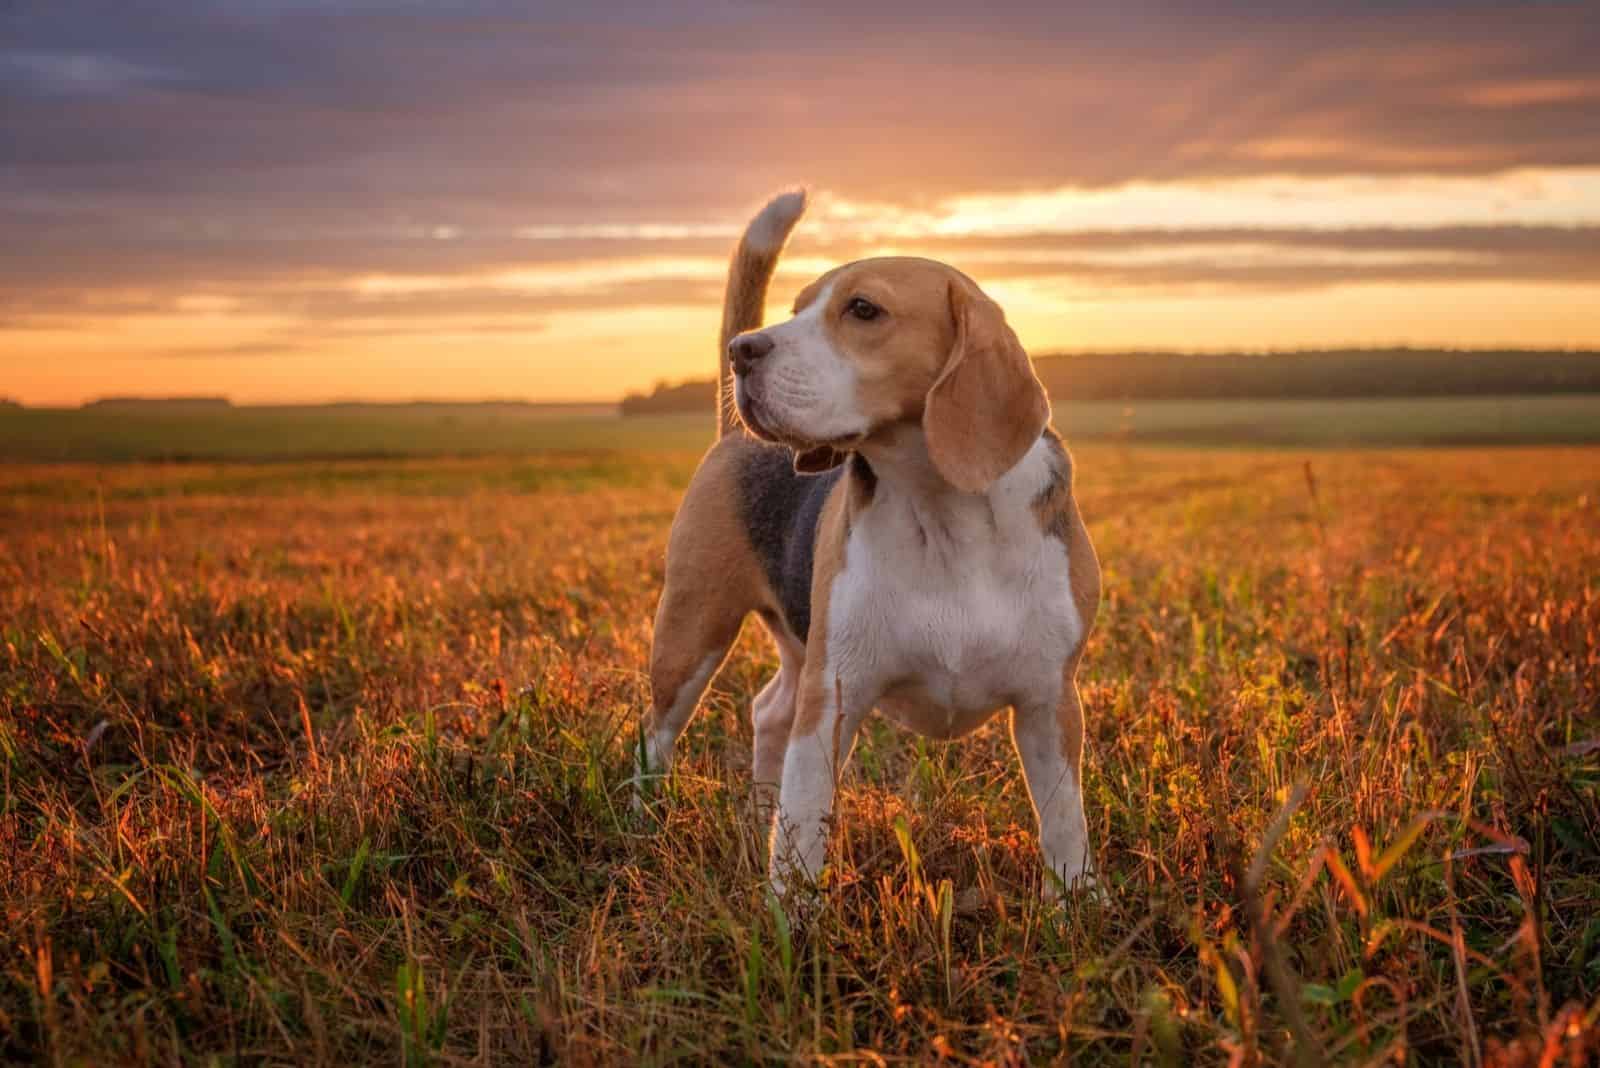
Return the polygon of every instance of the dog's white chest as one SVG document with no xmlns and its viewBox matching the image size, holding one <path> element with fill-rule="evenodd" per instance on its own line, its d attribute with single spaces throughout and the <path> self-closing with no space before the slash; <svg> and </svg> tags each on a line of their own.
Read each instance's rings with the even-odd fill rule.
<svg viewBox="0 0 1600 1068">
<path fill-rule="evenodd" d="M 1068 556 L 1064 544 L 1040 530 L 1030 514 L 978 507 L 971 514 L 925 518 L 920 523 L 908 515 L 870 510 L 848 539 L 845 568 L 836 579 L 829 605 L 829 659 L 848 677 L 883 689 L 883 710 L 914 729 L 937 736 L 956 736 L 976 727 L 1001 705 L 1056 694 L 1062 679 L 1062 664 L 1080 639 L 1082 629 L 1071 594 Z"/>
</svg>

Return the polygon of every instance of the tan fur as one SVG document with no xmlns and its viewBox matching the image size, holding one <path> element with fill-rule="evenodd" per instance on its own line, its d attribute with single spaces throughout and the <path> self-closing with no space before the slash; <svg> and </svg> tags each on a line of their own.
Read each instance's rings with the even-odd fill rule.
<svg viewBox="0 0 1600 1068">
<path fill-rule="evenodd" d="M 1083 638 L 1068 667 L 1075 670 L 1094 626 L 1101 594 L 1101 572 L 1097 557 L 1074 496 L 1068 491 L 1069 535 L 1067 542 L 1072 591 L 1076 607 L 1084 626 Z"/>
<path fill-rule="evenodd" d="M 822 313 L 830 343 L 850 360 L 858 376 L 857 399 L 871 424 L 887 433 L 904 421 L 921 420 L 934 462 L 948 481 L 967 492 L 979 492 L 1017 462 L 1043 430 L 1048 420 L 1048 401 L 1029 360 L 1001 311 L 969 278 L 945 264 L 913 257 L 885 257 L 848 264 L 825 274 L 801 292 L 794 305 L 798 315 L 826 292 L 830 305 Z M 816 472 L 844 461 L 853 443 L 816 443 L 798 454 L 797 469 Z M 885 309 L 880 318 L 864 323 L 844 313 L 846 306 L 859 296 Z"/>
<path fill-rule="evenodd" d="M 946 365 L 928 393 L 922 421 L 931 458 L 943 477 L 966 492 L 981 492 L 1020 460 L 1044 430 L 1050 415 L 1045 393 L 1020 342 L 1006 323 L 1001 308 L 962 276 L 950 282 L 949 303 L 956 326 L 956 338 Z"/>
<path fill-rule="evenodd" d="M 806 310 L 825 291 L 830 303 L 823 316 L 831 344 L 850 359 L 858 375 L 857 399 L 873 425 L 891 433 L 897 422 L 920 420 L 927 395 L 945 365 L 956 341 L 956 324 L 949 310 L 948 293 L 952 277 L 960 277 L 952 268 L 934 261 L 909 257 L 886 257 L 844 265 L 826 273 L 802 291 L 793 306 L 796 313 Z M 859 295 L 884 308 L 885 316 L 872 322 L 861 322 L 844 314 L 845 305 Z M 832 462 L 842 462 L 848 451 L 834 451 Z"/>
<path fill-rule="evenodd" d="M 1081 784 L 1082 778 L 1082 762 L 1084 727 L 1081 698 L 1070 667 L 1056 713 L 1056 718 L 1061 730 L 1062 746 L 1062 755 L 1074 779 Z"/>
<path fill-rule="evenodd" d="M 1033 510 L 1042 530 L 1063 540 L 1068 554 L 1072 598 L 1084 627 L 1082 640 L 1063 666 L 1063 693 L 1056 717 L 1061 727 L 1063 754 L 1074 775 L 1081 779 L 1083 724 L 1081 701 L 1075 681 L 1076 672 L 1096 619 L 1101 591 L 1101 573 L 1097 558 L 1076 502 L 1070 482 L 1063 480 L 1050 494 L 1035 502 Z"/>
<path fill-rule="evenodd" d="M 774 601 L 738 515 L 736 471 L 737 438 L 714 446 L 702 463 L 675 518 L 670 532 L 665 582 L 657 613 L 651 656 L 652 706 L 646 729 L 657 730 L 664 727 L 682 689 L 709 654 L 721 659 L 737 636 L 747 612 Z M 680 732 L 684 723 L 673 723 L 670 728 Z"/>
<path fill-rule="evenodd" d="M 1071 483 L 1063 479 L 1050 492 L 1034 503 L 1033 510 L 1041 530 L 1064 541 L 1068 554 L 1073 599 L 1084 628 L 1085 643 L 1092 630 L 1097 613 L 1101 590 L 1101 574 L 1097 557 L 1078 507 Z M 1074 669 L 1082 651 L 1082 644 L 1068 666 Z"/>
<path fill-rule="evenodd" d="M 723 310 L 723 318 L 719 338 L 718 413 L 718 435 L 722 436 L 739 429 L 739 421 L 731 399 L 731 371 L 728 347 L 734 336 L 761 327 L 770 282 L 787 236 L 798 218 L 798 210 L 793 216 L 776 220 L 777 233 L 763 235 L 765 240 L 753 240 L 754 227 L 743 234 L 731 257 Z M 776 206 L 776 200 L 763 215 Z"/>
<path fill-rule="evenodd" d="M 848 539 L 851 505 L 859 503 L 859 488 L 852 488 L 853 476 L 847 474 L 830 493 L 819 518 L 813 568 L 810 633 L 806 642 L 807 654 L 791 735 L 796 737 L 809 735 L 814 731 L 830 696 L 826 689 L 831 683 L 823 677 L 827 645 L 827 625 L 833 579 L 844 568 L 846 544 Z"/>
</svg>

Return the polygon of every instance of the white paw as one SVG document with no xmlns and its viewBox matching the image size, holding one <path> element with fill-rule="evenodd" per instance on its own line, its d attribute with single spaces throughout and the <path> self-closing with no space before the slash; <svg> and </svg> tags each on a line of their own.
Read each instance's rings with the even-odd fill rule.
<svg viewBox="0 0 1600 1068">
<path fill-rule="evenodd" d="M 1109 901 L 1108 893 L 1091 868 L 1085 868 L 1072 878 L 1064 879 L 1056 873 L 1047 869 L 1044 873 L 1042 892 L 1046 900 L 1063 906 L 1075 902 L 1102 905 Z"/>
<path fill-rule="evenodd" d="M 790 877 L 771 875 L 768 881 L 768 891 L 792 927 L 803 924 L 820 910 L 822 903 L 822 895 L 817 885 L 802 874 L 796 874 Z"/>
<path fill-rule="evenodd" d="M 630 781 L 632 811 L 637 815 L 642 814 L 648 802 L 659 794 L 666 780 L 670 768 L 671 750 L 664 750 L 655 737 L 647 737 L 635 746 L 634 773 Z"/>
</svg>

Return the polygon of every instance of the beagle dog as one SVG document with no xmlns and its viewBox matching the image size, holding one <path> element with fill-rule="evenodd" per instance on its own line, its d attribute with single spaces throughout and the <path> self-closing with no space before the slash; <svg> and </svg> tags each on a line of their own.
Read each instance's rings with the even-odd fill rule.
<svg viewBox="0 0 1600 1068">
<path fill-rule="evenodd" d="M 779 253 L 806 205 L 803 192 L 774 198 L 750 223 L 732 257 L 721 334 L 719 436 L 694 475 L 670 530 L 664 587 L 655 619 L 650 669 L 652 698 L 639 745 L 639 780 L 669 772 L 675 743 L 749 613 L 756 612 L 777 646 L 781 668 L 753 701 L 753 774 L 760 811 L 771 820 L 769 875 L 774 892 L 813 882 L 822 871 L 836 783 L 865 716 L 875 708 L 910 729 L 941 740 L 964 736 L 1009 706 L 1012 732 L 1038 823 L 1041 854 L 1058 892 L 1093 879 L 1082 799 L 1082 711 L 1074 677 L 1099 601 L 1099 567 L 1072 492 L 1072 461 L 1049 423 L 1047 396 L 1000 308 L 966 276 L 939 262 L 913 258 L 872 258 L 832 269 L 801 291 L 789 321 L 761 329 L 764 300 Z"/>
</svg>

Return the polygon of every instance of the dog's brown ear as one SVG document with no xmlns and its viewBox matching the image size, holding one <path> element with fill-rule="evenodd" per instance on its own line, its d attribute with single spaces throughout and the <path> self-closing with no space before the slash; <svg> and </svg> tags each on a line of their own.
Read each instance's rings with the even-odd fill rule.
<svg viewBox="0 0 1600 1068">
<path fill-rule="evenodd" d="M 942 477 L 965 492 L 981 492 L 1019 461 L 1044 431 L 1050 415 L 1046 395 L 1022 346 L 1005 321 L 1002 309 L 965 278 L 950 281 L 949 298 L 956 338 L 943 370 L 927 394 L 922 422 L 931 459 Z"/>
<path fill-rule="evenodd" d="M 846 460 L 848 454 L 825 445 L 794 452 L 794 468 L 798 473 L 807 474 L 819 473 L 840 465 Z"/>
</svg>

